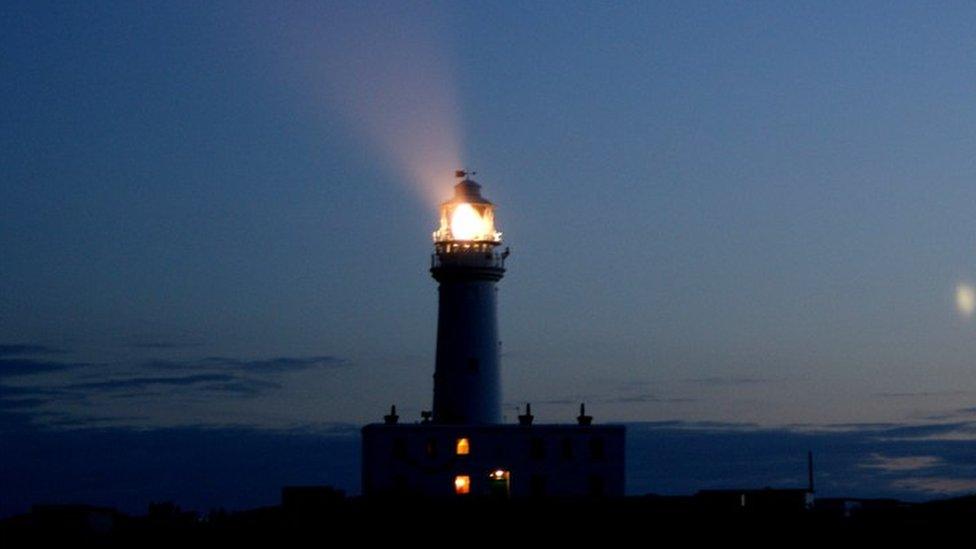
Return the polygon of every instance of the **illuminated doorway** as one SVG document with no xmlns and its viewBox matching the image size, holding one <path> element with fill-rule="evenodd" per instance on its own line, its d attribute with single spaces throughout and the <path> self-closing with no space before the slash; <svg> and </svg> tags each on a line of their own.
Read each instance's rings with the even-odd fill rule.
<svg viewBox="0 0 976 549">
<path fill-rule="evenodd" d="M 489 491 L 492 496 L 506 498 L 510 496 L 510 473 L 508 470 L 498 469 L 489 474 Z"/>
</svg>

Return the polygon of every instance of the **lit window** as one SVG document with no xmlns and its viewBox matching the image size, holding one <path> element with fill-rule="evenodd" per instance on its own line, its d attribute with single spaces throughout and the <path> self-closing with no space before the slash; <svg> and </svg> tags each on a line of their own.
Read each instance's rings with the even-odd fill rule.
<svg viewBox="0 0 976 549">
<path fill-rule="evenodd" d="M 470 444 L 468 438 L 458 438 L 456 445 L 456 455 L 468 455 L 470 451 Z"/>
<path fill-rule="evenodd" d="M 459 495 L 468 494 L 470 493 L 470 476 L 466 475 L 457 475 L 454 480 L 455 493 Z"/>
</svg>

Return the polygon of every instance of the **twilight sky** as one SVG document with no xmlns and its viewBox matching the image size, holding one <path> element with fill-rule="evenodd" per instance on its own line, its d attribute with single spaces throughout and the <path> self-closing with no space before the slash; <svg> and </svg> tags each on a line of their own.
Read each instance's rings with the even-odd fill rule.
<svg viewBox="0 0 976 549">
<path fill-rule="evenodd" d="M 375 421 L 392 402 L 410 419 L 431 404 L 437 287 L 427 272 L 437 202 L 449 197 L 453 168 L 475 168 L 512 253 L 499 300 L 507 415 L 528 400 L 542 422 L 568 421 L 582 399 L 598 420 L 749 424 L 765 429 L 834 429 L 853 424 L 936 427 L 940 440 L 974 437 L 976 335 L 969 284 L 976 281 L 976 34 L 976 7 L 969 3 L 747 3 L 531 3 L 75 3 L 9 2 L 0 9 L 0 411 L 22 428 L 317 429 Z"/>
</svg>

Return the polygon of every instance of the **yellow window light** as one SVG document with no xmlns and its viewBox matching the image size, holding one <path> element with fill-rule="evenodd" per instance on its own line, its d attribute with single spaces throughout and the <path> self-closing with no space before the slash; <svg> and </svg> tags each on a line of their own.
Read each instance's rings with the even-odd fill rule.
<svg viewBox="0 0 976 549">
<path fill-rule="evenodd" d="M 470 476 L 466 475 L 457 475 L 454 480 L 455 494 L 460 495 L 469 494 L 471 486 Z"/>
</svg>

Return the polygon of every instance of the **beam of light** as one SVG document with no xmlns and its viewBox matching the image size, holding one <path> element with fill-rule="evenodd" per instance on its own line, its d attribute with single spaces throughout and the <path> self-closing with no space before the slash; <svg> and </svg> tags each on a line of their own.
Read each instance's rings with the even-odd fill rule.
<svg viewBox="0 0 976 549">
<path fill-rule="evenodd" d="M 960 315 L 967 319 L 971 318 L 976 308 L 976 290 L 969 284 L 959 283 L 956 288 L 956 307 Z"/>
<path fill-rule="evenodd" d="M 326 117 L 324 131 L 339 121 L 341 126 L 375 151 L 370 157 L 382 159 L 389 170 L 416 190 L 424 202 L 435 207 L 453 183 L 452 173 L 462 165 L 459 112 L 452 58 L 451 23 L 442 5 L 409 2 L 362 5 L 355 3 L 292 5 L 287 17 L 277 15 L 269 19 L 282 27 L 273 33 L 286 38 L 279 54 L 285 78 L 306 92 L 312 109 L 322 109 Z"/>
</svg>

